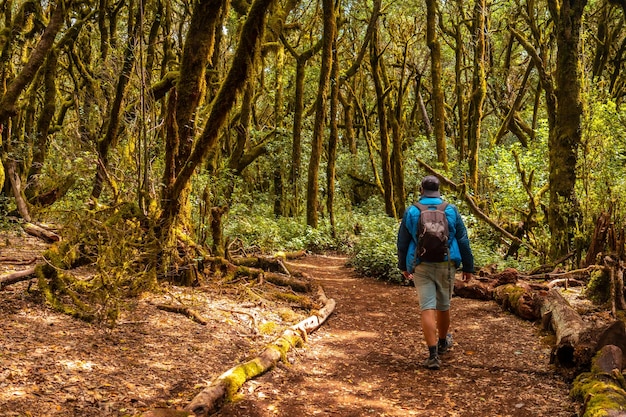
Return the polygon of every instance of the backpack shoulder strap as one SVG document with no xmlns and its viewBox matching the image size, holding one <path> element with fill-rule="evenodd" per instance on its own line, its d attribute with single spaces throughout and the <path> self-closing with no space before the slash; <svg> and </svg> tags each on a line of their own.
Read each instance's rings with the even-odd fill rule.
<svg viewBox="0 0 626 417">
<path fill-rule="evenodd" d="M 421 211 L 419 212 L 429 209 L 429 207 L 435 207 L 437 210 L 444 211 L 449 204 L 449 203 L 445 201 L 438 205 L 435 204 L 431 205 L 425 205 L 419 202 L 415 202 L 414 205 L 415 206 Z"/>
</svg>

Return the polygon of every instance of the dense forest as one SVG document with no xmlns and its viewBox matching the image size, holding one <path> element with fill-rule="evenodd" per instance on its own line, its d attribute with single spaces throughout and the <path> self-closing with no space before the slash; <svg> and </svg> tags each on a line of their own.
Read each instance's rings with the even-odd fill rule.
<svg viewBox="0 0 626 417">
<path fill-rule="evenodd" d="M 2 4 L 0 125 L 2 129 L 2 208 L 6 217 L 46 234 L 46 222 L 63 228 L 64 244 L 56 248 L 58 268 L 90 263 L 116 277 L 133 276 L 132 286 L 146 288 L 165 277 L 189 284 L 197 278 L 199 258 L 214 263 L 232 251 L 339 250 L 352 253 L 356 265 L 371 274 L 394 280 L 394 232 L 405 207 L 415 199 L 421 176 L 434 173 L 441 179 L 447 199 L 459 205 L 466 216 L 479 266 L 493 264 L 530 269 L 539 265 L 572 269 L 610 261 L 620 271 L 624 248 L 624 160 L 626 128 L 622 104 L 626 91 L 623 67 L 626 53 L 625 5 L 618 2 L 456 2 L 413 4 L 373 2 L 221 1 L 45 2 L 4 0 Z M 58 276 L 53 267 L 39 275 Z"/>
<path fill-rule="evenodd" d="M 2 227 L 19 227 L 52 243 L 44 262 L 31 269 L 44 300 L 55 309 L 82 319 L 116 322 L 120 299 L 157 286 L 163 280 L 194 286 L 207 274 L 257 274 L 234 260 L 235 255 L 333 250 L 347 254 L 358 271 L 390 281 L 401 281 L 395 258 L 395 234 L 404 209 L 416 199 L 421 178 L 429 173 L 439 177 L 446 199 L 459 206 L 467 223 L 478 266 L 495 270 L 511 267 L 531 275 L 545 271 L 577 271 L 589 278 L 599 270 L 596 299 L 609 304 L 614 316 L 626 308 L 624 296 L 626 157 L 626 2 L 618 0 L 426 1 L 167 0 L 0 0 L 0 168 Z M 82 281 L 67 271 L 88 264 L 97 278 Z"/>
<path fill-rule="evenodd" d="M 415 4 L 340 2 L 175 2 L 146 0 L 141 2 L 3 1 L 0 121 L 2 126 L 3 208 L 27 222 L 70 212 L 79 217 L 86 211 L 119 210 L 125 203 L 134 207 L 124 216 L 142 220 L 150 228 L 161 263 L 154 268 L 162 274 L 178 264 L 176 240 L 210 246 L 214 255 L 223 255 L 230 236 L 224 234 L 230 212 L 238 203 L 270 217 L 287 217 L 316 230 L 328 223 L 332 237 L 345 228 L 341 213 L 368 205 L 382 208 L 387 217 L 398 218 L 414 196 L 420 176 L 429 172 L 439 174 L 451 199 L 467 204 L 477 230 L 487 224 L 507 247 L 507 256 L 538 255 L 543 262 L 569 255 L 579 264 L 590 248 L 596 221 L 604 212 L 621 241 L 623 209 L 618 198 L 623 192 L 624 115 L 620 106 L 624 96 L 624 5 L 617 2 L 456 2 Z"/>
</svg>

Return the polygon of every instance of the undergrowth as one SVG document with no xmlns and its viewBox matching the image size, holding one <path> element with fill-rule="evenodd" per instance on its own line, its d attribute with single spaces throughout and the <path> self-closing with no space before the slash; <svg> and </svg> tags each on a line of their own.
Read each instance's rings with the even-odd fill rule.
<svg viewBox="0 0 626 417">
<path fill-rule="evenodd" d="M 79 214 L 73 212 L 64 220 L 64 241 L 52 246 L 43 256 L 46 262 L 37 272 L 39 287 L 48 303 L 58 310 L 86 321 L 101 322 L 114 325 L 128 298 L 147 290 L 154 289 L 156 285 L 155 259 L 157 248 L 156 240 L 150 232 L 151 228 L 141 221 L 141 215 L 133 204 L 123 204 L 102 210 L 84 211 Z M 86 269 L 76 269 L 85 265 Z"/>
<path fill-rule="evenodd" d="M 314 229 L 306 225 L 304 218 L 274 218 L 270 213 L 271 207 L 258 204 L 252 208 L 246 205 L 234 206 L 231 210 L 225 233 L 230 241 L 238 240 L 246 253 L 260 252 L 265 253 L 306 250 L 313 253 L 336 252 L 348 256 L 348 264 L 361 274 L 390 282 L 402 283 L 402 276 L 397 267 L 397 254 L 396 243 L 400 220 L 388 216 L 381 210 L 382 204 L 371 203 L 360 208 L 342 211 L 337 217 L 334 233 L 327 219 L 322 219 L 318 228 Z M 499 239 L 495 239 L 493 231 L 483 226 L 470 215 L 463 215 L 468 230 L 476 267 L 492 265 L 497 269 L 512 267 L 523 271 L 537 265 L 537 261 L 527 253 L 505 259 L 503 255 L 506 248 Z"/>
</svg>

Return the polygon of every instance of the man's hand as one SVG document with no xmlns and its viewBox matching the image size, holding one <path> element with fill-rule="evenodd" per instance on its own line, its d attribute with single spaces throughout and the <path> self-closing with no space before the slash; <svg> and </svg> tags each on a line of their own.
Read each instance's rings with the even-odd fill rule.
<svg viewBox="0 0 626 417">
<path fill-rule="evenodd" d="M 412 284 L 413 282 L 413 277 L 411 273 L 407 271 L 402 271 L 402 276 L 403 274 L 404 280 L 403 285 L 408 286 Z"/>
<path fill-rule="evenodd" d="M 463 272 L 462 275 L 462 281 L 466 282 L 472 279 L 474 274 L 470 272 Z"/>
</svg>

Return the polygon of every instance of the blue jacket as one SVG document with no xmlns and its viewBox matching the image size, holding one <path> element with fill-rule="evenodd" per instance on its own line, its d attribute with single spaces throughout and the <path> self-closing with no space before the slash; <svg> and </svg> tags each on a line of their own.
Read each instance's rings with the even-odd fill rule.
<svg viewBox="0 0 626 417">
<path fill-rule="evenodd" d="M 457 268 L 462 264 L 464 272 L 474 272 L 474 261 L 466 228 L 456 206 L 449 204 L 445 210 L 449 228 L 449 252 L 450 260 L 454 261 Z M 398 266 L 401 271 L 407 271 L 412 272 L 415 266 L 420 263 L 419 258 L 414 260 L 417 241 L 417 230 L 420 211 L 415 205 L 411 205 L 406 210 L 403 216 L 398 233 L 397 242 Z M 421 196 L 419 202 L 426 205 L 439 205 L 444 201 L 439 197 L 427 197 Z"/>
</svg>

